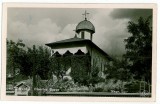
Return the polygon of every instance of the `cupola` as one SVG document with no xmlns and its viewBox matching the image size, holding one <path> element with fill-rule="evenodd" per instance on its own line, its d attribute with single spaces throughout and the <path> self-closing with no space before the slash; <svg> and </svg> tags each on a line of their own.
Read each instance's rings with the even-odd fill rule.
<svg viewBox="0 0 160 104">
<path fill-rule="evenodd" d="M 87 19 L 86 15 L 88 14 L 90 14 L 85 11 L 86 12 L 82 15 L 85 15 L 85 20 L 84 20 L 77 24 L 79 25 L 76 26 L 76 30 L 75 30 L 78 35 L 76 35 L 80 38 L 84 39 L 88 39 L 92 40 L 92 34 L 96 33 L 95 32 L 95 28 L 93 24 L 88 20 Z"/>
</svg>

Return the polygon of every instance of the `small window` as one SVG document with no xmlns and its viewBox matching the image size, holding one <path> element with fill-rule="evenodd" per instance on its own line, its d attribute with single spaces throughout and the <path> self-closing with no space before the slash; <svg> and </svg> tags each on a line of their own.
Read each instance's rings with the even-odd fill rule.
<svg viewBox="0 0 160 104">
<path fill-rule="evenodd" d="M 81 34 L 81 38 L 84 39 L 85 38 L 84 35 L 84 31 L 82 31 Z"/>
</svg>

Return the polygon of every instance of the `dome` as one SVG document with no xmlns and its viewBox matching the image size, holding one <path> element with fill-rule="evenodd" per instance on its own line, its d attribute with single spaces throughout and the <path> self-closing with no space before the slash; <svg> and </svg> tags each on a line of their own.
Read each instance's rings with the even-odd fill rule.
<svg viewBox="0 0 160 104">
<path fill-rule="evenodd" d="M 78 33 L 82 30 L 87 30 L 92 33 L 95 33 L 95 28 L 93 24 L 89 21 L 87 20 L 83 20 L 85 21 L 81 21 L 76 27 L 76 32 Z"/>
</svg>

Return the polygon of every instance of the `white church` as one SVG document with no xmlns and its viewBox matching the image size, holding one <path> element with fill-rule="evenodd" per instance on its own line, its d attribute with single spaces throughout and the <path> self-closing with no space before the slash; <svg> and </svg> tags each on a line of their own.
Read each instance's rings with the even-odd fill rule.
<svg viewBox="0 0 160 104">
<path fill-rule="evenodd" d="M 88 20 L 86 16 L 88 14 L 85 10 L 84 16 L 85 14 L 85 18 L 83 21 L 79 22 L 77 26 L 76 27 L 75 31 L 76 33 L 74 37 L 72 38 L 67 39 L 59 41 L 56 41 L 51 43 L 47 43 L 46 45 L 51 48 L 51 57 L 57 58 L 55 57 L 64 58 L 65 60 L 65 56 L 70 55 L 68 56 L 76 57 L 80 57 L 77 59 L 82 59 L 82 61 L 76 63 L 76 61 L 71 59 L 71 63 L 69 67 L 71 67 L 72 70 L 77 70 L 79 69 L 75 67 L 82 66 L 84 67 L 79 70 L 86 70 L 88 75 L 91 71 L 93 66 L 94 67 L 98 67 L 101 76 L 103 74 L 102 72 L 107 69 L 106 66 L 112 59 L 108 54 L 101 49 L 92 41 L 94 37 L 95 29 L 94 25 Z M 84 62 L 82 57 L 88 57 L 86 62 L 86 60 L 84 60 Z M 80 63 L 83 62 L 85 63 Z M 83 74 L 85 73 L 80 73 Z"/>
</svg>

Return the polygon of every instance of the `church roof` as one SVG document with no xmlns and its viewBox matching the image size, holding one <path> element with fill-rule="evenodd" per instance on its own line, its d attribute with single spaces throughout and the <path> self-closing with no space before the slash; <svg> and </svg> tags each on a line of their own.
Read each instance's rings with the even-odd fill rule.
<svg viewBox="0 0 160 104">
<path fill-rule="evenodd" d="M 63 40 L 58 41 L 51 43 L 45 45 L 48 45 L 61 43 L 65 43 L 78 41 L 82 41 L 85 40 L 80 38 L 74 37 L 72 38 L 71 38 Z"/>
<path fill-rule="evenodd" d="M 76 32 L 78 33 L 82 30 L 87 30 L 93 33 L 95 33 L 95 28 L 93 24 L 89 21 L 86 19 L 82 21 L 76 26 Z"/>
<path fill-rule="evenodd" d="M 45 45 L 49 46 L 49 47 L 57 49 L 61 48 L 72 47 L 76 47 L 80 46 L 80 47 L 85 45 L 89 45 L 93 47 L 99 51 L 105 56 L 109 59 L 111 60 L 112 58 L 105 52 L 101 49 L 95 44 L 90 40 L 88 39 L 83 39 L 76 37 L 72 38 L 59 41 L 46 44 Z"/>
<path fill-rule="evenodd" d="M 72 38 L 67 39 L 54 42 L 46 44 L 44 45 L 46 45 L 53 48 L 53 47 L 59 49 L 57 48 L 68 47 L 66 46 L 73 47 L 81 46 L 86 42 L 91 40 L 86 39 L 83 39 L 76 37 Z M 85 41 L 85 42 L 84 43 L 84 41 Z"/>
</svg>

